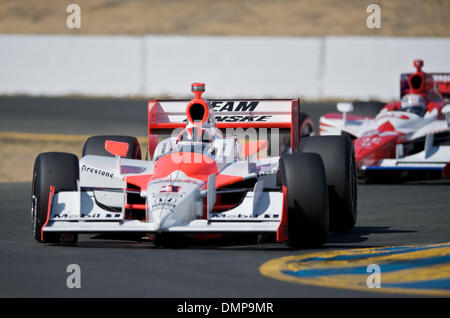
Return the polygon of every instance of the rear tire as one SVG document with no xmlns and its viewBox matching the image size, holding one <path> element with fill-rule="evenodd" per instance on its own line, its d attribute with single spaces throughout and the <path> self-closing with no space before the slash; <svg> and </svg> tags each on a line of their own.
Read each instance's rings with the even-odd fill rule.
<svg viewBox="0 0 450 318">
<path fill-rule="evenodd" d="M 141 149 L 137 138 L 129 136 L 112 136 L 103 135 L 99 136 L 93 136 L 88 138 L 84 145 L 82 155 L 83 157 L 87 155 L 95 155 L 113 157 L 115 156 L 105 150 L 105 144 L 106 140 L 109 140 L 121 142 L 128 143 L 129 146 L 127 154 L 124 158 L 141 160 L 142 156 L 141 153 Z"/>
<path fill-rule="evenodd" d="M 301 139 L 300 151 L 304 153 L 316 153 L 321 156 L 325 167 L 328 191 L 330 218 L 330 230 L 334 232 L 346 232 L 352 230 L 356 223 L 357 217 L 357 176 L 356 171 L 355 156 L 352 142 L 348 136 L 314 136 Z"/>
<path fill-rule="evenodd" d="M 288 245 L 295 247 L 305 247 L 312 248 L 321 246 L 326 242 L 328 234 L 329 220 L 327 190 L 325 172 L 322 160 L 319 155 L 310 153 L 299 153 L 285 156 L 280 159 L 280 168 L 281 184 L 285 187 L 288 218 Z"/>
<path fill-rule="evenodd" d="M 32 208 L 33 236 L 38 242 L 45 243 L 61 243 L 61 233 L 41 233 L 42 228 L 47 220 L 47 216 L 50 190 L 50 186 L 55 186 L 55 193 L 62 191 L 77 191 L 77 181 L 79 178 L 79 168 L 78 159 L 74 154 L 56 152 L 40 153 L 35 160 L 32 185 Z M 67 240 L 67 235 L 64 236 L 65 240 L 64 243 L 73 243 L 77 241 L 78 237 L 76 233 L 70 236 L 70 240 Z"/>
</svg>

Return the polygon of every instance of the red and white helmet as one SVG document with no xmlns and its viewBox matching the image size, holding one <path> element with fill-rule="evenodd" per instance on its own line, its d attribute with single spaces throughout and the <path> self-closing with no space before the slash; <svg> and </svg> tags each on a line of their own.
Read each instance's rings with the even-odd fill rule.
<svg viewBox="0 0 450 318">
<path fill-rule="evenodd" d="M 403 111 L 415 113 L 418 115 L 422 115 L 424 112 L 426 108 L 426 103 L 424 97 L 420 95 L 416 94 L 407 94 L 402 97 L 401 102 L 401 110 Z"/>
</svg>

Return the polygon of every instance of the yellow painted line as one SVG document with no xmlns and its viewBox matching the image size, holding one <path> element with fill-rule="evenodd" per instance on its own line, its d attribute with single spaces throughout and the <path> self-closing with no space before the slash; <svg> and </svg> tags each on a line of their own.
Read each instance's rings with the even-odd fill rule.
<svg viewBox="0 0 450 318">
<path fill-rule="evenodd" d="M 339 251 L 328 253 L 324 256 L 323 251 L 322 253 L 308 254 L 308 256 L 299 258 L 295 257 L 292 260 L 298 260 L 315 257 L 328 258 L 324 261 L 307 262 L 306 264 L 300 264 L 297 262 L 288 262 L 286 269 L 288 270 L 295 271 L 303 269 L 323 268 L 323 265 L 325 261 L 328 267 L 341 268 L 360 266 L 365 264 L 369 261 L 372 263 L 378 264 L 387 263 L 391 261 L 405 261 L 437 256 L 445 254 L 450 254 L 450 247 L 443 247 L 449 243 L 439 244 L 433 245 L 436 249 L 431 249 L 415 251 L 411 251 L 399 254 L 383 255 L 377 255 L 387 252 L 382 250 L 381 252 L 379 248 L 371 249 L 358 249 L 346 251 Z M 338 256 L 349 256 L 361 254 L 361 250 L 365 254 L 371 255 L 363 259 L 355 260 L 332 260 L 333 257 Z M 414 246 L 404 246 L 405 248 L 409 247 L 414 248 Z"/>
<path fill-rule="evenodd" d="M 396 293 L 450 297 L 450 289 L 444 288 L 427 289 L 387 286 L 382 285 L 417 283 L 441 279 L 450 279 L 450 263 L 432 264 L 414 268 L 407 268 L 383 273 L 383 264 L 387 265 L 393 262 L 414 262 L 414 260 L 450 255 L 449 243 L 438 244 L 419 246 L 420 247 L 431 247 L 425 250 L 400 252 L 400 254 L 376 255 L 390 252 L 382 249 L 394 247 L 358 249 L 328 252 L 320 252 L 301 255 L 291 256 L 270 260 L 262 265 L 259 270 L 262 275 L 274 279 L 295 283 L 324 287 L 388 293 Z M 296 276 L 285 272 L 299 272 L 307 270 L 348 269 L 367 266 L 371 264 L 379 264 L 381 268 L 381 288 L 368 288 L 366 284 L 367 279 L 371 273 L 361 274 L 332 274 L 325 276 Z M 331 258 L 339 256 L 357 256 L 363 254 L 368 256 L 360 259 L 336 260 Z M 402 248 L 414 248 L 418 246 L 402 246 Z"/>
<path fill-rule="evenodd" d="M 92 135 L 77 135 L 55 134 L 28 133 L 20 132 L 0 132 L 0 138 L 3 139 L 21 140 L 36 141 L 43 141 L 52 142 L 50 141 L 59 142 L 84 142 Z M 137 138 L 140 144 L 146 144 L 148 140 L 146 136 L 138 136 Z"/>
<path fill-rule="evenodd" d="M 414 295 L 450 297 L 450 292 L 436 289 L 422 289 L 383 287 L 383 273 L 381 280 L 381 288 L 368 288 L 366 285 L 366 278 L 371 273 L 368 273 L 364 278 L 359 275 L 342 275 L 338 278 L 334 277 L 319 277 L 314 279 L 298 278 L 291 277 L 289 280 L 285 275 L 277 277 L 271 277 L 280 280 L 289 282 L 322 287 L 352 290 L 358 291 L 371 292 L 391 293 L 398 294 L 409 294 Z M 262 274 L 265 276 L 270 276 Z"/>
</svg>

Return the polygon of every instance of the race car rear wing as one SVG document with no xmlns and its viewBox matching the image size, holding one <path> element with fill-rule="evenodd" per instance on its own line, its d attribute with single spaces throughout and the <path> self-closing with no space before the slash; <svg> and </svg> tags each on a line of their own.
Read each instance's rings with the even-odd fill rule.
<svg viewBox="0 0 450 318">
<path fill-rule="evenodd" d="M 446 100 L 450 100 L 450 73 L 431 73 L 436 84 L 439 92 L 444 98 Z"/>
<path fill-rule="evenodd" d="M 258 132 L 258 128 L 276 128 L 280 139 L 280 146 L 288 144 L 288 146 L 293 152 L 297 152 L 300 136 L 299 128 L 300 108 L 300 104 L 298 99 L 266 99 L 262 100 L 248 99 L 235 100 L 227 99 L 222 100 L 210 100 L 211 106 L 217 126 L 220 129 L 225 133 L 226 128 L 240 128 L 244 129 L 255 128 Z M 157 144 L 162 140 L 170 137 L 174 129 L 185 127 L 187 123 L 186 108 L 190 100 L 153 100 L 148 102 L 148 142 L 149 152 L 152 157 Z M 269 129 L 268 136 L 273 130 Z M 286 149 L 280 149 L 282 153 Z"/>
<path fill-rule="evenodd" d="M 437 90 L 442 96 L 446 100 L 450 100 L 450 73 L 426 73 L 427 79 L 429 78 L 433 80 L 436 85 Z M 407 94 L 410 88 L 408 82 L 408 78 L 411 73 L 403 73 L 400 77 L 400 98 Z"/>
</svg>

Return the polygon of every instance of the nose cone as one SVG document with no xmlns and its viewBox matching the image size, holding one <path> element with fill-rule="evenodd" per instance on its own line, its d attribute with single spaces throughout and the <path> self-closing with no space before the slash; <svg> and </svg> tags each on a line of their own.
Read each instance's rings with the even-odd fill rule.
<svg viewBox="0 0 450 318">
<path fill-rule="evenodd" d="M 203 200 L 200 195 L 200 187 L 204 184 L 200 182 L 188 181 L 181 182 L 173 181 L 161 182 L 161 179 L 148 183 L 148 222 L 153 224 L 156 232 L 167 231 L 170 227 L 180 225 L 187 225 L 193 220 L 197 218 L 203 211 Z M 188 178 L 182 172 L 177 172 L 182 180 Z"/>
<path fill-rule="evenodd" d="M 152 223 L 154 223 L 156 229 L 159 230 L 164 230 L 168 228 L 174 224 L 175 222 L 170 217 L 171 213 L 171 209 L 167 207 L 161 207 L 163 208 L 157 210 L 153 210 L 151 215 L 153 220 L 152 219 Z"/>
<path fill-rule="evenodd" d="M 355 158 L 358 168 L 367 165 L 376 165 L 378 161 L 384 158 L 395 158 L 395 146 L 397 140 L 401 134 L 396 132 L 390 131 L 374 131 L 369 134 L 365 136 L 359 138 L 354 141 Z"/>
<path fill-rule="evenodd" d="M 150 182 L 149 186 L 148 209 L 149 221 L 154 224 L 155 228 L 158 230 L 163 230 L 175 224 L 175 219 L 172 218 L 178 206 L 184 197 L 184 193 L 180 192 L 178 188 L 173 186 L 168 183 L 161 183 L 151 184 Z"/>
</svg>

